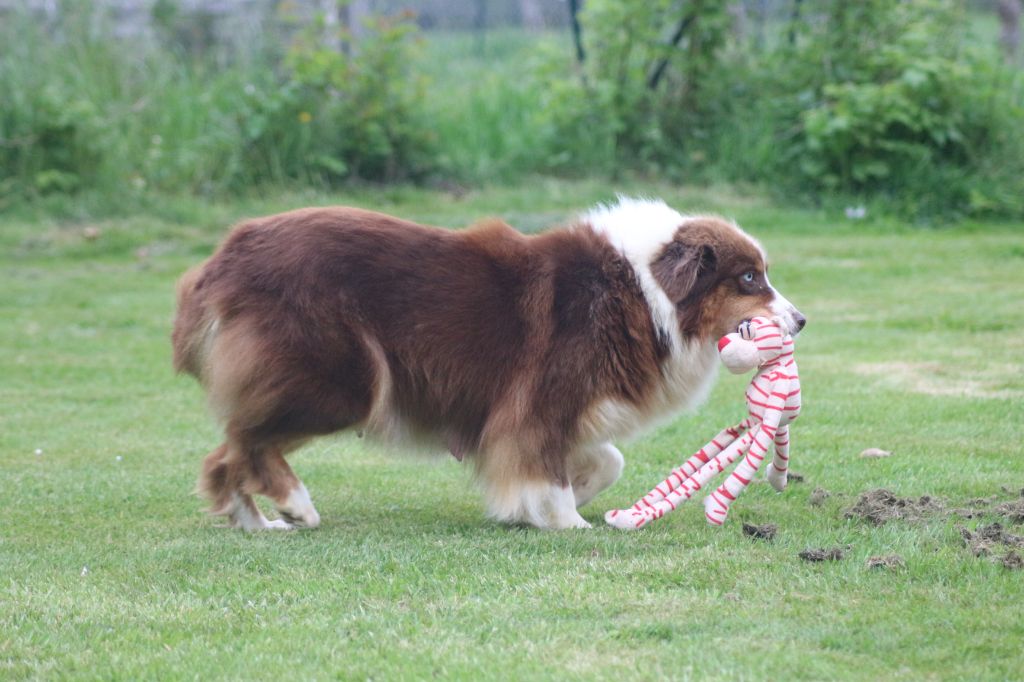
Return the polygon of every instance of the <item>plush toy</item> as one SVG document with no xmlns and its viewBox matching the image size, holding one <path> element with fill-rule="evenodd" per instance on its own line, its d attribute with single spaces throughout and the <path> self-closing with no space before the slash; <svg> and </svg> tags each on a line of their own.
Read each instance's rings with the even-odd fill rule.
<svg viewBox="0 0 1024 682">
<path fill-rule="evenodd" d="M 640 528 L 671 511 L 698 491 L 712 478 L 744 454 L 743 459 L 728 478 L 704 499 L 706 520 L 720 526 L 725 520 L 732 502 L 751 481 L 774 442 L 774 458 L 767 472 L 767 480 L 778 492 L 786 488 L 789 456 L 789 425 L 800 413 L 800 386 L 797 367 L 793 353 L 793 339 L 777 321 L 756 317 L 741 324 L 738 330 L 721 338 L 718 344 L 720 358 L 732 373 L 738 374 L 758 368 L 746 391 L 748 417 L 736 425 L 725 429 L 629 509 L 608 511 L 604 517 L 610 525 L 623 529 Z"/>
</svg>

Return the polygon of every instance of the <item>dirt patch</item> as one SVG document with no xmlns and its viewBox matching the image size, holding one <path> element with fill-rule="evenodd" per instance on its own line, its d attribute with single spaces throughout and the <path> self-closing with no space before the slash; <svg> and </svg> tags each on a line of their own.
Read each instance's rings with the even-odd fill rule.
<svg viewBox="0 0 1024 682">
<path fill-rule="evenodd" d="M 1000 522 L 987 525 L 980 526 L 973 532 L 963 527 L 959 528 L 964 544 L 975 556 L 987 556 L 991 554 L 993 549 L 1000 545 L 1016 548 L 1024 548 L 1024 536 L 1012 534 L 1005 531 Z"/>
<path fill-rule="evenodd" d="M 899 569 L 905 567 L 905 560 L 899 555 L 895 555 L 875 556 L 869 557 L 866 562 L 867 569 Z"/>
<path fill-rule="evenodd" d="M 812 492 L 809 499 L 809 504 L 812 506 L 818 507 L 823 505 L 825 500 L 831 496 L 831 493 L 825 489 L 817 486 Z"/>
<path fill-rule="evenodd" d="M 965 519 L 972 519 L 990 515 L 991 514 L 990 510 L 973 508 L 959 508 L 951 510 L 952 514 Z"/>
<path fill-rule="evenodd" d="M 1019 570 L 1024 568 L 1024 559 L 1021 555 L 1014 551 L 1009 551 L 1000 561 L 1005 568 L 1012 570 Z"/>
<path fill-rule="evenodd" d="M 995 511 L 998 514 L 1006 518 L 1007 521 L 1018 524 L 1024 523 L 1024 499 L 1003 503 L 996 506 Z"/>
<path fill-rule="evenodd" d="M 788 471 L 787 478 L 789 482 L 801 483 L 805 482 L 805 476 L 800 473 L 792 471 Z"/>
<path fill-rule="evenodd" d="M 902 498 L 885 489 L 877 489 L 868 492 L 862 493 L 857 502 L 844 513 L 846 518 L 861 518 L 869 521 L 875 525 L 883 525 L 891 520 L 898 519 L 918 521 L 927 517 L 945 511 L 945 505 L 941 500 L 925 495 L 917 499 L 911 498 Z"/>
<path fill-rule="evenodd" d="M 799 558 L 809 562 L 839 561 L 845 558 L 845 554 L 848 548 L 836 547 L 830 548 L 808 549 L 803 551 L 798 554 Z"/>
<path fill-rule="evenodd" d="M 967 519 L 971 519 L 976 518 L 990 514 L 991 512 L 988 508 L 997 498 L 997 496 L 992 496 L 988 498 L 977 498 L 967 501 L 964 508 L 951 509 L 951 514 Z"/>
<path fill-rule="evenodd" d="M 998 500 L 1000 496 L 995 495 L 985 498 L 978 498 L 967 501 L 965 507 L 953 509 L 951 513 L 962 518 L 970 519 L 988 516 L 1002 516 L 1006 522 L 1017 524 L 1024 523 L 1024 498 L 1000 503 L 993 506 Z"/>
<path fill-rule="evenodd" d="M 756 525 L 744 523 L 742 527 L 743 533 L 751 538 L 769 541 L 773 540 L 777 533 L 778 528 L 776 524 L 770 524 Z"/>
<path fill-rule="evenodd" d="M 883 458 L 892 456 L 892 452 L 878 448 L 871 447 L 873 448 L 868 448 L 862 451 L 859 456 L 863 458 Z"/>
</svg>

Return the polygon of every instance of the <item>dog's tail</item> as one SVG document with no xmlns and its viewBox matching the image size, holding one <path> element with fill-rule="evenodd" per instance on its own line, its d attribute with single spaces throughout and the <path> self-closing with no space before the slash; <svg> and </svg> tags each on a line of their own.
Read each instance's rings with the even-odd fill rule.
<svg viewBox="0 0 1024 682">
<path fill-rule="evenodd" d="M 202 279 L 205 263 L 188 270 L 177 282 L 177 309 L 172 332 L 173 364 L 175 371 L 188 373 L 202 381 L 206 357 L 217 331 L 217 318 L 207 304 Z"/>
</svg>

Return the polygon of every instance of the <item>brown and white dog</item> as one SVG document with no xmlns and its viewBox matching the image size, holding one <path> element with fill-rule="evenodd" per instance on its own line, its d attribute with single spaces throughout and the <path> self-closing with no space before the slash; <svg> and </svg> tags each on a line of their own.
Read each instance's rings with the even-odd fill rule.
<svg viewBox="0 0 1024 682">
<path fill-rule="evenodd" d="M 418 443 L 472 461 L 493 518 L 548 528 L 588 527 L 576 510 L 618 479 L 624 459 L 612 442 L 697 404 L 706 396 L 718 365 L 716 341 L 747 318 L 776 317 L 795 334 L 806 319 L 770 285 L 762 246 L 733 223 L 711 216 L 684 216 L 659 201 L 622 199 L 584 214 L 569 226 L 528 237 L 495 220 L 461 231 L 433 228 L 354 208 L 305 209 L 248 221 L 235 228 L 210 260 L 181 277 L 173 336 L 175 367 L 201 380 L 227 439 L 205 458 L 198 488 L 213 501 L 211 512 L 228 516 L 233 525 L 247 530 L 318 526 L 319 513 L 283 456 L 314 436 L 353 428 L 389 441 Z M 282 518 L 269 522 L 253 502 L 254 493 L 270 497 Z"/>
</svg>

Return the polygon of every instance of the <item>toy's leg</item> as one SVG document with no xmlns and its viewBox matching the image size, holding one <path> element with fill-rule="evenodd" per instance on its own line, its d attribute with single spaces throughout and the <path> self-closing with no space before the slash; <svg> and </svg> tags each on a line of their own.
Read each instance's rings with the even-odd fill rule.
<svg viewBox="0 0 1024 682">
<path fill-rule="evenodd" d="M 766 477 L 771 486 L 777 491 L 782 492 L 787 485 L 789 462 L 789 424 L 779 426 L 774 437 L 775 452 L 772 463 L 767 470 Z"/>
<path fill-rule="evenodd" d="M 741 491 L 747 487 L 758 470 L 776 433 L 781 416 L 781 410 L 770 403 L 765 412 L 765 419 L 753 435 L 749 450 L 728 478 L 718 488 L 705 498 L 704 502 L 706 519 L 711 524 L 722 525 L 727 517 L 730 506 Z"/>
<path fill-rule="evenodd" d="M 728 447 L 713 458 L 691 476 L 687 478 L 664 498 L 637 509 L 636 507 L 624 510 L 611 510 L 605 514 L 606 522 L 619 529 L 638 529 L 674 510 L 704 486 L 711 478 L 720 473 L 733 462 L 750 446 L 753 436 L 748 433 L 731 443 Z"/>
<path fill-rule="evenodd" d="M 748 418 L 738 424 L 723 430 L 683 464 L 672 471 L 666 479 L 654 487 L 649 493 L 634 504 L 633 508 L 637 510 L 651 507 L 654 503 L 663 499 L 672 491 L 703 467 L 708 464 L 711 459 L 718 456 L 721 452 L 732 444 L 739 436 L 750 428 L 752 420 Z"/>
</svg>

